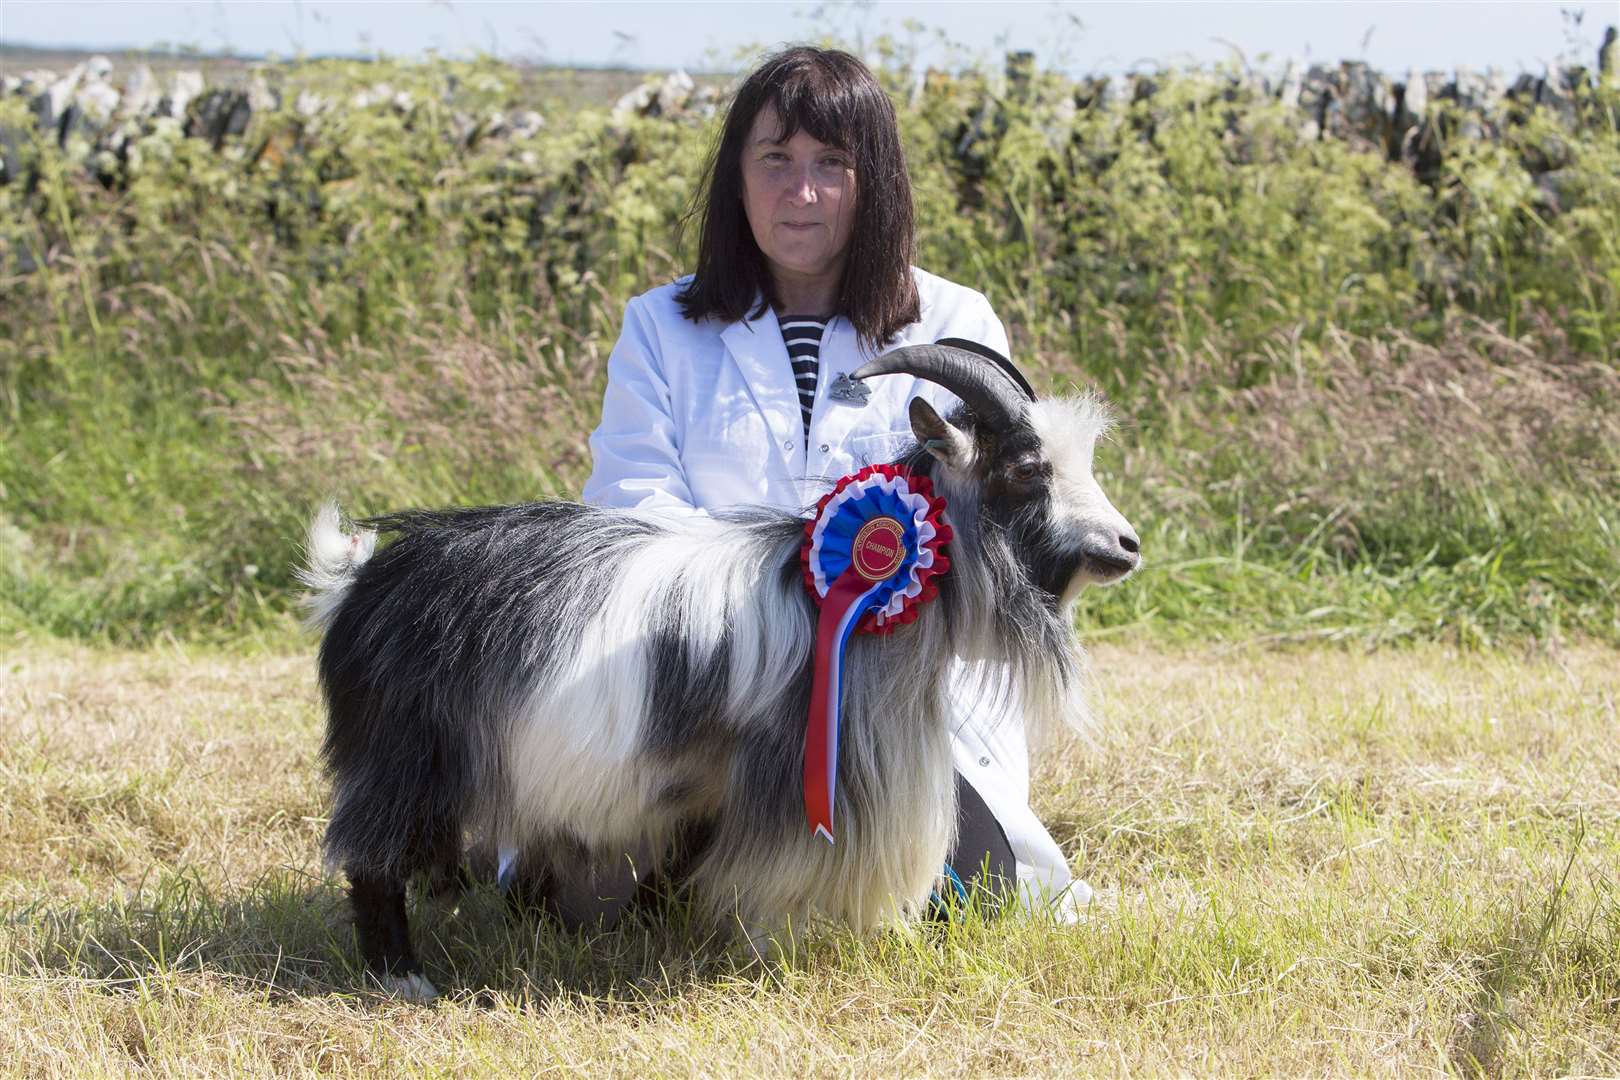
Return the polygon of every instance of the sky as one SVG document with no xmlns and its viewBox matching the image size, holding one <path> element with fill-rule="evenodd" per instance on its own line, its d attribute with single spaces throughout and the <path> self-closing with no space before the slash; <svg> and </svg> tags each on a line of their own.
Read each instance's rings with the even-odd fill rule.
<svg viewBox="0 0 1620 1080">
<path fill-rule="evenodd" d="M 1537 71 L 1574 50 L 1590 65 L 1605 25 L 1620 24 L 1620 2 L 1413 0 L 1086 3 L 1060 0 L 903 2 L 899 0 L 696 2 L 512 2 L 315 0 L 0 0 L 0 43 L 96 49 L 174 47 L 256 54 L 416 55 L 430 49 L 451 57 L 478 52 L 568 66 L 622 66 L 653 69 L 741 70 L 761 48 L 831 34 L 859 46 L 886 34 L 913 42 L 923 62 L 999 54 L 1008 49 L 1032 49 L 1042 66 L 1078 73 L 1136 70 L 1167 63 L 1207 63 L 1241 54 L 1249 61 L 1364 59 L 1382 70 L 1484 68 Z M 1582 13 L 1578 27 L 1565 12 Z"/>
</svg>

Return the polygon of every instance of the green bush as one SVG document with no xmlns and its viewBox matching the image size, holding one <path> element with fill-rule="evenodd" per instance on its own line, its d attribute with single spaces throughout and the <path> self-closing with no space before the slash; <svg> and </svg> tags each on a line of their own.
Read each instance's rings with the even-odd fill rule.
<svg viewBox="0 0 1620 1080">
<path fill-rule="evenodd" d="M 917 195 L 921 266 L 986 290 L 1038 380 L 1102 386 L 1131 420 L 1101 463 L 1117 502 L 1142 528 L 1149 568 L 1132 584 L 1086 601 L 1093 632 L 1141 626 L 1186 635 L 1494 638 L 1572 632 L 1619 638 L 1615 381 L 1620 322 L 1620 144 L 1613 91 L 1585 102 L 1575 131 L 1533 112 L 1493 142 L 1454 137 L 1431 184 L 1371 146 L 1305 137 L 1295 114 L 1208 71 L 1165 75 L 1153 97 L 1127 105 L 1077 104 L 1076 86 L 1047 74 L 1009 90 L 981 72 L 933 77 L 913 96 L 891 70 Z M 142 133 L 104 181 L 41 141 L 24 146 L 27 179 L 0 187 L 0 631 L 126 642 L 284 634 L 294 623 L 292 566 L 311 505 L 330 493 L 361 514 L 410 504 L 515 500 L 578 491 L 610 347 L 628 297 L 682 273 L 691 255 L 676 233 L 716 131 L 697 113 L 618 118 L 591 106 L 553 112 L 501 64 L 436 62 L 308 63 L 270 71 L 283 101 L 217 150 L 167 124 Z M 534 107 L 547 124 L 526 139 L 490 135 L 490 113 Z M 382 80 L 412 96 L 410 109 L 352 103 L 356 90 Z M 0 126 L 27 126 L 19 101 L 0 101 Z M 309 115 L 301 92 L 335 103 Z"/>
</svg>

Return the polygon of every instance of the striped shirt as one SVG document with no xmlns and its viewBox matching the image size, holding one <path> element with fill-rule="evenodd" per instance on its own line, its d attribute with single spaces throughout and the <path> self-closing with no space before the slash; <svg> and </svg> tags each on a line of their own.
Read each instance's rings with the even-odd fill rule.
<svg viewBox="0 0 1620 1080">
<path fill-rule="evenodd" d="M 797 315 L 783 315 L 779 320 L 798 391 L 805 434 L 808 439 L 819 374 L 819 351 L 823 334 L 829 319 L 825 317 Z"/>
</svg>

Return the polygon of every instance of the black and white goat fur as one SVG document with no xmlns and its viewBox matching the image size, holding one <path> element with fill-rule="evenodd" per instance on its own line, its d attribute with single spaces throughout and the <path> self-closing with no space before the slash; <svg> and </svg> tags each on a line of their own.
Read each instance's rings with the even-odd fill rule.
<svg viewBox="0 0 1620 1080">
<path fill-rule="evenodd" d="M 927 901 L 954 837 L 955 793 L 949 724 L 954 670 L 978 671 L 1016 697 L 1033 732 L 1085 715 L 1069 604 L 1083 583 L 1117 581 L 1136 567 L 1137 537 L 1092 478 L 1092 447 L 1110 419 L 1095 397 L 1036 401 L 1009 363 L 943 344 L 896 350 L 866 366 L 857 378 L 907 370 L 944 384 L 966 403 L 945 421 L 920 397 L 909 408 L 917 445 L 901 459 L 948 501 L 951 567 L 917 621 L 890 634 L 854 636 L 846 653 L 835 845 L 813 837 L 805 820 L 801 778 L 817 610 L 803 586 L 799 557 L 803 519 L 761 508 L 682 519 L 561 502 L 392 514 L 345 533 L 335 505 L 324 506 L 311 528 L 306 571 L 312 621 L 324 629 L 318 667 L 329 715 L 323 752 L 336 786 L 326 852 L 350 877 L 361 948 L 370 967 L 407 996 L 433 997 L 410 945 L 404 886 L 418 873 L 440 881 L 455 874 L 469 835 L 518 849 L 526 869 L 628 853 L 656 873 L 698 828 L 708 841 L 680 853 L 681 878 L 702 914 L 768 932 L 824 915 L 862 928 L 906 918 Z M 398 536 L 378 551 L 378 532 Z"/>
</svg>

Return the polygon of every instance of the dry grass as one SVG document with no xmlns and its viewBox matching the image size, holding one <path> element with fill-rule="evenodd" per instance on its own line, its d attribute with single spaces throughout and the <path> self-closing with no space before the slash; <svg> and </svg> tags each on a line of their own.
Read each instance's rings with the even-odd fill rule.
<svg viewBox="0 0 1620 1080">
<path fill-rule="evenodd" d="M 274 359 L 275 379 L 251 378 L 235 397 L 204 388 L 209 413 L 229 428 L 237 443 L 236 466 L 249 483 L 283 485 L 302 491 L 329 491 L 334 484 L 368 493 L 394 490 L 431 460 L 430 481 L 447 489 L 438 498 L 455 499 L 458 486 L 465 498 L 466 478 L 483 474 L 521 475 L 530 493 L 554 491 L 563 477 L 576 488 L 590 468 L 585 434 L 594 426 L 604 360 L 594 339 L 573 340 L 564 329 L 556 336 L 531 336 L 507 322 L 486 328 L 462 305 L 456 307 L 454 332 L 436 326 L 425 333 L 402 333 L 377 346 L 330 342 L 316 329 L 301 343 L 286 339 Z"/>
<path fill-rule="evenodd" d="M 1369 338 L 1331 331 L 1326 347 L 1303 346 L 1296 333 L 1277 333 L 1257 350 L 1208 348 L 1152 374 L 1146 397 L 1164 419 L 1124 445 L 1125 473 L 1170 515 L 1211 535 L 1235 524 L 1275 554 L 1311 552 L 1409 564 L 1438 545 L 1446 563 L 1499 546 L 1517 548 L 1552 576 L 1565 532 L 1597 529 L 1591 566 L 1611 595 L 1615 586 L 1606 519 L 1620 472 L 1620 369 L 1572 351 L 1554 321 L 1538 315 L 1533 336 L 1510 337 L 1497 326 L 1466 318 L 1452 319 L 1438 344 L 1423 343 L 1396 327 Z"/>
<path fill-rule="evenodd" d="M 1488 323 L 1456 319 L 1439 345 L 1424 344 L 1396 328 L 1375 339 L 1335 334 L 1319 360 L 1309 363 L 1287 353 L 1297 342 L 1269 341 L 1262 355 L 1229 359 L 1235 369 L 1222 372 L 1203 356 L 1158 390 L 1169 405 L 1193 399 L 1192 386 L 1224 386 L 1244 378 L 1246 366 L 1272 372 L 1268 381 L 1231 393 L 1231 408 L 1189 417 L 1210 443 L 1251 465 L 1237 475 L 1256 498 L 1338 511 L 1327 532 L 1345 552 L 1362 546 L 1367 528 L 1386 531 L 1418 509 L 1467 521 L 1490 521 L 1475 504 L 1490 500 L 1516 508 L 1546 500 L 1552 492 L 1592 496 L 1620 485 L 1620 370 L 1572 351 L 1553 320 L 1538 317 L 1536 337 L 1512 338 Z"/>
<path fill-rule="evenodd" d="M 507 923 L 490 894 L 474 895 L 456 916 L 428 912 L 418 925 L 432 977 L 453 996 L 431 1009 L 400 1005 L 366 990 L 352 959 L 341 893 L 315 859 L 324 805 L 315 752 L 319 730 L 308 657 L 77 651 L 45 645 L 9 657 L 0 670 L 0 910 L 0 1071 L 22 1075 L 391 1073 L 586 1072 L 603 1075 L 1212 1073 L 1613 1073 L 1620 1069 L 1620 719 L 1620 655 L 1601 647 L 1533 655 L 1412 651 L 1197 652 L 1111 646 L 1095 654 L 1110 721 L 1092 748 L 1068 741 L 1038 768 L 1037 806 L 1101 897 L 1087 923 L 1070 929 L 1017 920 L 862 942 L 829 932 L 781 967 L 747 970 L 691 939 L 689 928 L 640 926 L 589 940 Z"/>
</svg>

